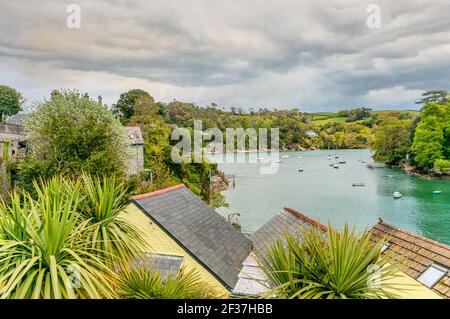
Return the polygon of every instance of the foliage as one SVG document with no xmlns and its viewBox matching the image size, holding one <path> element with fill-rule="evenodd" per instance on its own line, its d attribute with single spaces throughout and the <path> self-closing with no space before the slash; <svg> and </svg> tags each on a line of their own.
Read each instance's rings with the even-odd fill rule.
<svg viewBox="0 0 450 319">
<path fill-rule="evenodd" d="M 376 151 L 375 156 L 375 160 L 382 161 L 392 165 L 396 165 L 404 161 L 409 150 L 410 146 L 410 139 L 412 120 L 400 120 L 392 117 L 388 117 L 377 126 L 375 130 L 374 140 L 372 146 Z"/>
<path fill-rule="evenodd" d="M 445 103 L 448 97 L 449 93 L 447 90 L 431 90 L 423 93 L 422 96 L 421 100 L 416 102 L 416 104 L 421 104 L 425 105 L 429 103 Z"/>
<path fill-rule="evenodd" d="M 449 110 L 450 104 L 440 105 L 433 103 L 428 103 L 423 109 L 421 118 L 416 128 L 413 141 L 412 148 L 414 155 L 414 159 L 416 164 L 419 168 L 428 169 L 433 167 L 436 160 L 444 158 L 444 155 L 447 150 L 444 148 L 445 142 L 445 133 L 449 123 L 448 119 L 450 115 L 450 111 Z"/>
<path fill-rule="evenodd" d="M 149 186 L 147 182 L 142 182 L 136 189 L 142 192 L 147 185 L 147 191 L 159 189 L 174 185 L 182 182 L 196 194 L 206 201 L 210 201 L 209 182 L 209 172 L 216 169 L 217 165 L 203 161 L 200 163 L 184 163 L 176 164 L 172 161 L 171 154 L 172 147 L 170 138 L 171 130 L 170 126 L 165 122 L 164 115 L 164 106 L 146 98 L 135 100 L 133 105 L 134 115 L 129 119 L 129 123 L 135 125 L 139 125 L 142 131 L 144 139 L 144 165 L 146 169 L 150 169 L 153 173 L 153 184 Z M 221 194 L 214 194 L 215 197 L 221 199 Z"/>
<path fill-rule="evenodd" d="M 22 95 L 18 91 L 13 88 L 4 85 L 0 85 L 0 120 L 3 120 L 4 116 L 8 116 L 13 115 L 19 112 L 21 108 L 23 101 Z"/>
<path fill-rule="evenodd" d="M 121 174 L 124 170 L 125 164 L 128 154 L 126 135 L 120 123 L 110 111 L 98 103 L 81 96 L 76 91 L 64 91 L 59 94 L 54 94 L 52 99 L 39 105 L 37 109 L 25 123 L 28 142 L 31 147 L 31 155 L 20 167 L 22 184 L 29 184 L 32 179 L 38 177 L 48 177 L 60 174 L 67 175 L 77 175 L 82 171 L 95 175 L 104 175 Z"/>
<path fill-rule="evenodd" d="M 434 169 L 439 172 L 443 173 L 447 173 L 450 172 L 450 160 L 442 159 L 437 159 L 434 163 Z"/>
<path fill-rule="evenodd" d="M 395 291 L 389 281 L 396 277 L 395 273 L 396 269 L 390 263 L 390 258 L 380 254 L 384 241 L 375 242 L 370 233 L 366 232 L 359 236 L 345 224 L 342 234 L 329 225 L 326 236 L 317 227 L 303 228 L 301 236 L 286 234 L 284 240 L 280 238 L 264 250 L 257 252 L 261 261 L 261 266 L 274 287 L 269 296 L 280 298 L 300 298 L 305 299 L 328 298 L 392 298 L 396 296 L 391 291 Z M 378 276 L 370 269 L 378 269 Z M 387 287 L 391 292 L 386 292 Z"/>
<path fill-rule="evenodd" d="M 109 270 L 103 260 L 92 246 L 86 239 L 86 235 L 89 231 L 87 223 L 80 221 L 77 211 L 80 204 L 79 184 L 73 184 L 62 179 L 55 178 L 48 181 L 34 184 L 38 197 L 34 200 L 27 192 L 22 196 L 15 192 L 12 196 L 10 205 L 2 203 L 0 210 L 0 298 L 100 298 L 113 296 L 111 280 L 114 274 Z"/>
<path fill-rule="evenodd" d="M 86 175 L 82 175 L 82 182 L 81 193 L 83 196 L 80 204 L 79 213 L 81 218 L 89 227 L 88 241 L 92 243 L 92 248 L 97 250 L 106 259 L 113 262 L 122 261 L 128 262 L 140 256 L 141 253 L 149 248 L 144 244 L 145 242 L 138 232 L 136 228 L 131 225 L 123 218 L 122 213 L 127 205 L 128 199 L 127 192 L 123 184 L 115 177 L 93 177 Z"/>
<path fill-rule="evenodd" d="M 152 269 L 139 267 L 122 271 L 119 275 L 119 279 L 117 282 L 117 292 L 120 298 L 129 299 L 201 299 L 217 297 L 201 279 L 198 273 L 194 270 L 186 272 L 183 268 L 175 275 L 163 275 L 157 271 Z"/>
<path fill-rule="evenodd" d="M 147 100 L 151 103 L 154 103 L 154 99 L 150 95 L 149 93 L 143 90 L 139 89 L 133 89 L 121 94 L 119 99 L 115 106 L 115 111 L 120 112 L 122 117 L 125 122 L 134 114 L 134 109 L 135 105 L 138 100 L 143 100 L 143 99 Z"/>
</svg>

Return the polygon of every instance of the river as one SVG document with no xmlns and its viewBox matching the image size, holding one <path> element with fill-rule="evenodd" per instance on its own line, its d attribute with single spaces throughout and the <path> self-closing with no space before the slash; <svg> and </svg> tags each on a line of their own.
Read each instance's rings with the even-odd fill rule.
<svg viewBox="0 0 450 319">
<path fill-rule="evenodd" d="M 450 180 L 427 180 L 404 173 L 401 169 L 381 168 L 368 168 L 367 164 L 373 163 L 368 150 L 339 150 L 333 151 L 321 150 L 317 151 L 289 152 L 281 153 L 279 168 L 276 174 L 261 174 L 260 166 L 265 164 L 251 163 L 233 163 L 219 164 L 219 169 L 225 172 L 236 176 L 236 188 L 231 187 L 222 193 L 231 207 L 217 209 L 224 217 L 231 213 L 241 213 L 239 221 L 244 232 L 253 233 L 286 205 L 319 220 L 323 223 L 330 223 L 339 228 L 346 222 L 360 229 L 373 226 L 379 218 L 390 224 L 450 245 Z M 333 161 L 345 161 L 347 164 L 340 164 L 338 169 L 328 166 Z M 245 153 L 235 154 L 241 161 L 250 155 Z M 404 195 L 399 199 L 394 199 L 392 194 L 397 191 Z M 364 183 L 365 187 L 353 187 L 352 183 Z M 432 193 L 437 190 L 443 192 L 438 195 Z M 298 172 L 299 167 L 303 168 L 303 172 Z M 332 155 L 332 160 L 328 159 L 328 154 Z M 333 157 L 339 156 L 338 160 Z"/>
</svg>

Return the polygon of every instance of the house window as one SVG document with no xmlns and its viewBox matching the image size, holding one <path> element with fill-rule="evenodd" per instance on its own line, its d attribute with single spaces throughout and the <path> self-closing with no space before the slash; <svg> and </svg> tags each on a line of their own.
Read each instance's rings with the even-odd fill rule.
<svg viewBox="0 0 450 319">
<path fill-rule="evenodd" d="M 432 288 L 438 281 L 444 277 L 444 276 L 448 271 L 449 270 L 444 267 L 433 263 L 430 267 L 417 278 L 418 281 L 430 288 Z"/>
</svg>

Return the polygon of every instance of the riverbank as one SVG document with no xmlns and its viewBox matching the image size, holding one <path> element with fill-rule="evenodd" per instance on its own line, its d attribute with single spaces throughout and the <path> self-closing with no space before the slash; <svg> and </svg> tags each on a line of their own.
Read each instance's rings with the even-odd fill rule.
<svg viewBox="0 0 450 319">
<path fill-rule="evenodd" d="M 425 173 L 412 166 L 408 164 L 402 164 L 398 166 L 390 166 L 393 167 L 397 167 L 401 169 L 405 172 L 411 175 L 419 177 L 424 179 L 431 180 L 450 180 L 450 175 L 448 174 L 435 172 L 433 171 L 429 173 Z"/>
</svg>

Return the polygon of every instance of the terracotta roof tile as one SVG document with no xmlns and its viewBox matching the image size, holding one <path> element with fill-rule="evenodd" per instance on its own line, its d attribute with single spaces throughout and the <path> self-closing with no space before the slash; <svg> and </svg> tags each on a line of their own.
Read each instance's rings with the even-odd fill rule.
<svg viewBox="0 0 450 319">
<path fill-rule="evenodd" d="M 386 249 L 385 253 L 389 253 L 393 256 L 401 261 L 406 267 L 403 272 L 416 279 L 423 273 L 434 263 L 450 268 L 450 247 L 444 244 L 419 235 L 392 226 L 380 221 L 371 230 L 372 234 L 378 238 L 384 237 L 391 245 Z M 439 283 L 432 287 L 432 289 L 444 296 L 450 297 L 450 275 L 447 271 L 447 274 Z"/>
</svg>

